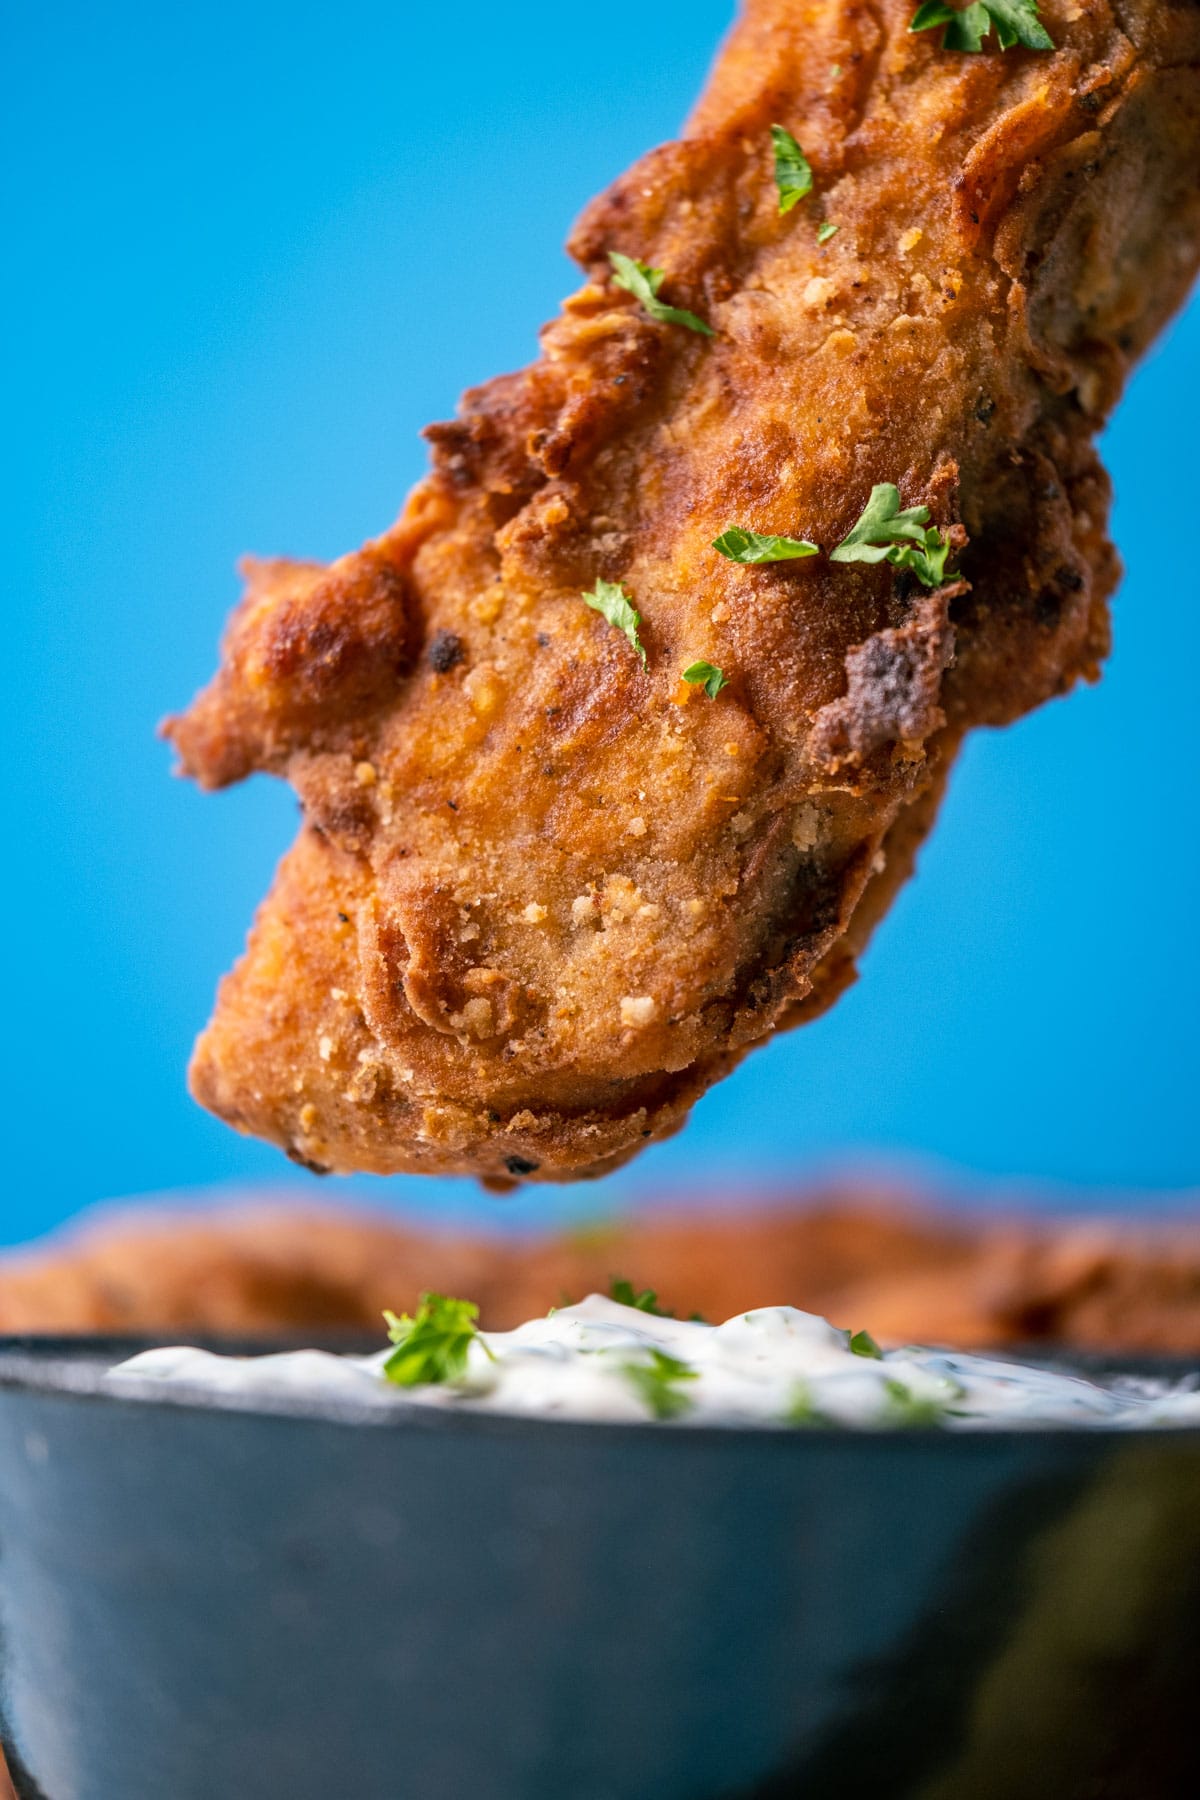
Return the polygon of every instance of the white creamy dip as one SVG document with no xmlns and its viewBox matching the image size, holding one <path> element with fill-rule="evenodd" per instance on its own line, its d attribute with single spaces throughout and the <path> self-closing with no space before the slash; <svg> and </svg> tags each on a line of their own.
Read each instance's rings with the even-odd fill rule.
<svg viewBox="0 0 1200 1800">
<path fill-rule="evenodd" d="M 1196 1377 L 1178 1384 L 1128 1380 L 1101 1385 L 1082 1378 L 995 1358 L 912 1346 L 875 1355 L 850 1350 L 850 1334 L 791 1306 L 765 1307 L 715 1325 L 662 1318 L 595 1294 L 507 1332 L 480 1331 L 469 1344 L 461 1380 L 399 1387 L 383 1375 L 390 1349 L 362 1358 L 309 1350 L 245 1358 L 180 1347 L 146 1351 L 110 1371 L 113 1380 L 177 1384 L 244 1396 L 301 1395 L 589 1420 L 640 1422 L 665 1416 L 682 1424 L 887 1426 L 933 1424 L 960 1429 L 1015 1426 L 1200 1426 L 1200 1386 Z"/>
</svg>

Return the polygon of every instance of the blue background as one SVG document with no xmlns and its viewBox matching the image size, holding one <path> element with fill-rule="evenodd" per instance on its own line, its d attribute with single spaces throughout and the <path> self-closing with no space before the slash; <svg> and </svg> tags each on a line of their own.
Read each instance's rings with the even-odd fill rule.
<svg viewBox="0 0 1200 1800">
<path fill-rule="evenodd" d="M 25 1238 L 96 1198 L 219 1181 L 307 1181 L 270 1149 L 238 1138 L 194 1107 L 182 1084 L 187 1049 L 297 819 L 288 790 L 264 780 L 214 799 L 172 779 L 153 727 L 207 676 L 243 549 L 329 558 L 383 528 L 425 462 L 419 426 L 450 414 L 463 386 L 531 358 L 535 331 L 575 280 L 559 247 L 576 209 L 638 153 L 676 131 L 729 17 L 727 0 L 609 0 L 600 13 L 545 0 L 432 8 L 347 0 L 335 7 L 212 0 L 205 7 L 8 3 L 4 31 L 5 355 L 5 877 L 4 1162 L 0 1241 Z M 1200 393 L 1200 307 L 1194 304 L 1135 380 L 1105 447 L 1118 492 L 1114 529 L 1129 570 L 1116 607 L 1116 651 L 1103 684 L 969 747 L 920 870 L 867 956 L 861 983 L 827 1019 L 762 1051 L 698 1108 L 688 1132 L 599 1189 L 534 1191 L 509 1205 L 508 1218 L 560 1217 L 636 1194 L 796 1180 L 847 1155 L 921 1160 L 983 1181 L 1035 1180 L 1058 1204 L 1090 1187 L 1181 1193 L 1197 1176 L 1197 643 L 1200 561 L 1195 539 L 1194 432 Z M 356 1188 L 396 1207 L 495 1213 L 472 1184 L 404 1181 Z"/>
</svg>

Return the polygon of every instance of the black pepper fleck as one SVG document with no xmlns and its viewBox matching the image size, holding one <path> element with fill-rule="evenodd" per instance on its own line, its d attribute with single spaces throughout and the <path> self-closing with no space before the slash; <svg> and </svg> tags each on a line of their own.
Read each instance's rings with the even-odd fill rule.
<svg viewBox="0 0 1200 1800">
<path fill-rule="evenodd" d="M 449 672 L 463 659 L 464 649 L 461 639 L 454 633 L 444 629 L 440 629 L 434 633 L 428 648 L 428 661 L 434 672 L 441 674 Z"/>
<path fill-rule="evenodd" d="M 540 1166 L 539 1162 L 514 1154 L 504 1158 L 504 1168 L 512 1175 L 520 1177 L 529 1175 L 537 1171 Z"/>
</svg>

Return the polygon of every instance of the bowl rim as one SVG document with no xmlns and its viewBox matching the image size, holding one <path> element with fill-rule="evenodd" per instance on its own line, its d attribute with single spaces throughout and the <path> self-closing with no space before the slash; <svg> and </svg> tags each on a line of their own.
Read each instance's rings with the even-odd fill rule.
<svg viewBox="0 0 1200 1800">
<path fill-rule="evenodd" d="M 390 1394 L 385 1402 L 350 1399 L 342 1395 L 219 1391 L 198 1384 L 125 1376 L 119 1386 L 108 1380 L 113 1364 L 146 1349 L 172 1346 L 184 1340 L 169 1333 L 111 1334 L 0 1334 L 0 1407 L 7 1393 L 80 1402 L 128 1414 L 235 1415 L 359 1428 L 445 1432 L 492 1437 L 581 1437 L 590 1442 L 618 1439 L 711 1443 L 895 1445 L 899 1443 L 964 1445 L 1009 1445 L 1014 1441 L 1084 1445 L 1177 1444 L 1200 1447 L 1200 1423 L 1156 1428 L 1103 1425 L 999 1424 L 968 1430 L 948 1430 L 935 1425 L 851 1427 L 817 1424 L 797 1428 L 780 1421 L 730 1424 L 594 1419 L 427 1405 Z M 1086 1376 L 1106 1373 L 1172 1378 L 1200 1375 L 1200 1357 L 1107 1355 L 1094 1351 L 1064 1351 L 1037 1359 L 1040 1366 Z M 222 1335 L 206 1332 L 184 1335 L 191 1346 L 227 1354 L 264 1354 L 296 1347 L 356 1351 L 366 1334 Z M 1000 1360 L 1027 1361 L 1031 1358 L 1010 1348 L 992 1353 Z"/>
</svg>

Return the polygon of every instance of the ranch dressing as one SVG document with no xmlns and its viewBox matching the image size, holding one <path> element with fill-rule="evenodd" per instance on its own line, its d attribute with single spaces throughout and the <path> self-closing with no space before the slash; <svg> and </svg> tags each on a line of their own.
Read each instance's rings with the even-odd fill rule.
<svg viewBox="0 0 1200 1800">
<path fill-rule="evenodd" d="M 109 1378 L 144 1396 L 160 1384 L 247 1396 L 287 1395 L 574 1419 L 636 1423 L 663 1417 L 681 1425 L 812 1425 L 855 1428 L 932 1425 L 962 1430 L 1020 1426 L 1200 1426 L 1200 1387 L 1196 1377 L 1174 1385 L 1146 1380 L 1097 1381 L 987 1356 L 916 1347 L 878 1353 L 863 1333 L 854 1340 L 824 1319 L 789 1306 L 759 1308 L 716 1325 L 661 1317 L 595 1294 L 507 1332 L 479 1331 L 467 1348 L 465 1372 L 451 1382 L 397 1387 L 383 1374 L 391 1349 L 360 1358 L 312 1350 L 236 1358 L 185 1346 L 146 1351 L 113 1369 Z"/>
</svg>

